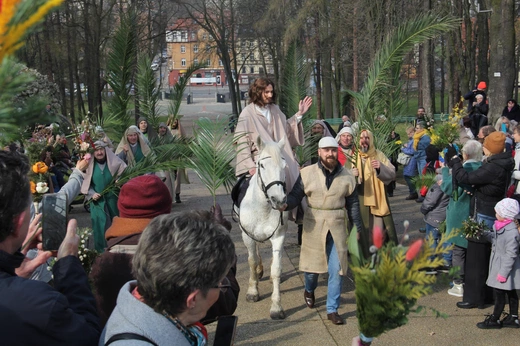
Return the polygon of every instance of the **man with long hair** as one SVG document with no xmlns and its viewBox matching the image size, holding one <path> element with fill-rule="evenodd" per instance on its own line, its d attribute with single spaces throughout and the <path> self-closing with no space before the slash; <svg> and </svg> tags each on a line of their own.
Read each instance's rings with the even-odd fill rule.
<svg viewBox="0 0 520 346">
<path fill-rule="evenodd" d="M 299 102 L 299 111 L 290 118 L 286 117 L 275 103 L 276 95 L 273 82 L 266 78 L 258 78 L 251 86 L 249 92 L 250 103 L 240 114 L 235 132 L 241 136 L 237 144 L 237 161 L 236 176 L 248 175 L 253 176 L 256 172 L 256 156 L 260 153 L 255 141 L 260 136 L 263 142 L 273 141 L 277 142 L 283 138 L 287 138 L 283 150 L 283 154 L 287 164 L 286 171 L 286 179 L 287 191 L 290 192 L 299 174 L 299 166 L 294 156 L 292 148 L 304 144 L 304 131 L 301 122 L 302 116 L 308 111 L 312 104 L 312 99 L 307 96 Z"/>
</svg>

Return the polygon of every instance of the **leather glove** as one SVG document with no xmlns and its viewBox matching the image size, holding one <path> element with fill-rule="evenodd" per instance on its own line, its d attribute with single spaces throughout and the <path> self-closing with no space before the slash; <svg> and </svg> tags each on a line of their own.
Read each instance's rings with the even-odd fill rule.
<svg viewBox="0 0 520 346">
<path fill-rule="evenodd" d="M 501 283 L 505 283 L 507 280 L 508 279 L 504 277 L 499 274 L 497 276 L 497 281 L 499 281 Z"/>
</svg>

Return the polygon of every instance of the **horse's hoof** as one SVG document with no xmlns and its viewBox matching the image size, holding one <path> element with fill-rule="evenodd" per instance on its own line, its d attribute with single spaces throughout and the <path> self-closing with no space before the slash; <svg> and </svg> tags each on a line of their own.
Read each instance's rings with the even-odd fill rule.
<svg viewBox="0 0 520 346">
<path fill-rule="evenodd" d="M 251 302 L 255 302 L 259 301 L 259 294 L 246 294 L 246 301 Z"/>
<path fill-rule="evenodd" d="M 282 309 L 281 311 L 271 311 L 270 314 L 271 319 L 275 320 L 284 319 L 286 318 L 285 313 Z"/>
</svg>

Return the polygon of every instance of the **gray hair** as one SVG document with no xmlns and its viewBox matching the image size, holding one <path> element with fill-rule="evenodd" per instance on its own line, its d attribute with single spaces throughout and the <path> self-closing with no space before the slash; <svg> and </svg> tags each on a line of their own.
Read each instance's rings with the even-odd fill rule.
<svg viewBox="0 0 520 346">
<path fill-rule="evenodd" d="M 462 152 L 466 155 L 468 159 L 473 159 L 477 161 L 481 161 L 482 159 L 483 153 L 482 144 L 476 140 L 468 140 L 464 145 L 462 149 Z"/>
<path fill-rule="evenodd" d="M 139 293 L 143 296 L 145 303 L 159 313 L 167 312 L 174 317 L 187 309 L 186 302 L 188 296 L 198 288 L 205 297 L 210 288 L 216 287 L 229 270 L 235 259 L 235 248 L 227 230 L 222 226 L 213 221 L 210 212 L 189 212 L 181 215 L 169 214 L 162 215 L 153 219 L 143 232 L 139 242 L 132 262 L 134 276 L 137 280 Z"/>
</svg>

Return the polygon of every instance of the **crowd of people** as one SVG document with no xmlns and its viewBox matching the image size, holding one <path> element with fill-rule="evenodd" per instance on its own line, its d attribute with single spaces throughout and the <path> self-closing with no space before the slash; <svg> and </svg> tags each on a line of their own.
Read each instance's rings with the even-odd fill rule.
<svg viewBox="0 0 520 346">
<path fill-rule="evenodd" d="M 28 249 L 41 249 L 40 215 L 34 214 L 28 175 L 28 158 L 14 148 L 0 151 L 0 291 L 5 298 L 0 303 L 2 311 L 18 310 L 1 328 L 9 343 L 30 344 L 38 342 L 67 345 L 122 344 L 131 340 L 154 344 L 203 345 L 207 338 L 205 324 L 235 312 L 240 288 L 236 278 L 236 254 L 229 232 L 231 225 L 223 217 L 218 205 L 209 212 L 171 213 L 172 202 L 180 202 L 176 182 L 179 172 L 162 176 L 147 174 L 130 180 L 122 186 L 119 195 L 102 194 L 108 183 L 129 165 L 134 165 L 150 155 L 153 143 L 171 143 L 181 124 L 162 124 L 155 130 L 141 117 L 136 125 L 129 127 L 115 149 L 101 129 L 92 160 L 78 160 L 67 183 L 59 184 L 59 191 L 71 200 L 81 192 L 92 200 L 90 209 L 95 248 L 100 252 L 88 277 L 78 257 L 77 221 L 69 220 L 66 237 L 56 254 L 41 250 L 35 258 L 26 257 Z M 495 127 L 480 122 L 475 129 L 471 112 L 483 108 L 485 84 L 480 83 L 470 99 L 469 116 L 461 124 L 461 147 L 435 148 L 428 134 L 424 108 L 420 107 L 413 125 L 406 129 L 408 138 L 400 150 L 408 156 L 403 171 L 409 194 L 405 199 L 417 201 L 424 216 L 426 236 L 436 247 L 442 241 L 440 227 L 445 221 L 447 234 L 458 232 L 446 245 L 454 248 L 443 257 L 444 265 L 426 270 L 431 274 L 459 268 L 448 294 L 463 298 L 457 305 L 461 309 L 481 308 L 494 302 L 494 313 L 476 326 L 485 329 L 508 327 L 519 328 L 517 290 L 520 286 L 520 208 L 519 204 L 520 150 L 520 126 L 515 125 L 516 103 L 510 102 Z M 300 169 L 292 149 L 305 141 L 302 118 L 312 105 L 312 98 L 304 97 L 295 116 L 287 118 L 275 104 L 274 84 L 268 79 L 258 78 L 249 90 L 250 104 L 239 117 L 236 130 L 238 136 L 236 177 L 248 177 L 256 174 L 257 137 L 266 142 L 287 138 L 283 151 L 286 163 L 287 201 L 281 209 L 291 211 L 291 219 L 300 225 L 300 269 L 304 274 L 303 303 L 309 308 L 314 308 L 319 274 L 328 273 L 326 307 L 328 320 L 337 326 L 346 323 L 339 313 L 342 281 L 348 269 L 347 230 L 357 227 L 359 246 L 365 258 L 370 256 L 373 228 L 381 229 L 386 242 L 397 243 L 397 235 L 390 205 L 397 168 L 397 155 L 386 155 L 376 147 L 375 134 L 344 116 L 337 132 L 324 121 L 316 120 L 309 131 L 319 138 L 317 156 Z M 42 153 L 42 160 L 58 158 L 71 167 L 71 157 L 63 137 L 57 136 L 51 147 Z M 47 263 L 52 254 L 57 258 L 52 270 L 53 285 L 29 278 L 38 267 Z M 471 218 L 485 225 L 479 237 L 465 237 L 459 232 L 464 221 Z M 436 182 L 420 195 L 411 179 L 429 172 L 436 173 Z M 400 137 L 394 130 L 387 140 L 397 142 Z M 507 298 L 510 313 L 503 313 Z"/>
</svg>

